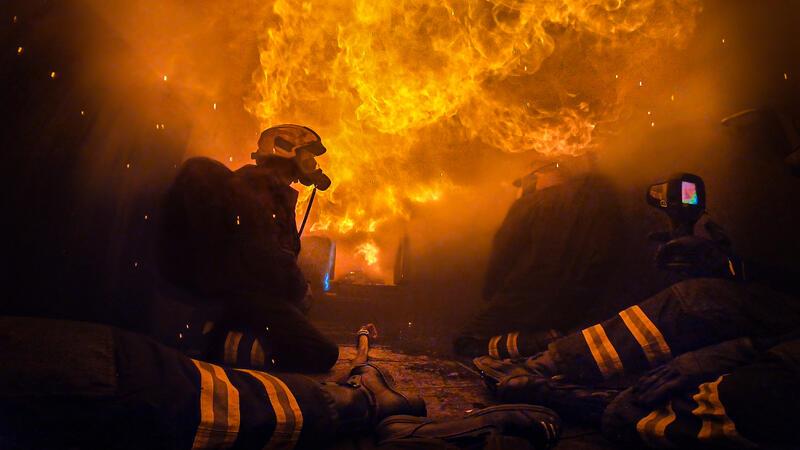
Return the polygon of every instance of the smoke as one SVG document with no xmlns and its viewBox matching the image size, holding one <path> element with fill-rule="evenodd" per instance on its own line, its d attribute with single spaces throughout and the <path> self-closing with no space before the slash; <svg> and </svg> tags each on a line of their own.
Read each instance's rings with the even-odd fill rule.
<svg viewBox="0 0 800 450">
<path fill-rule="evenodd" d="M 70 195 L 77 208 L 90 208 L 97 202 L 109 203 L 115 236 L 130 237 L 138 228 L 129 225 L 156 212 L 157 195 L 182 159 L 195 155 L 213 156 L 234 168 L 247 162 L 261 128 L 280 122 L 301 122 L 318 130 L 330 152 L 320 162 L 336 184 L 320 196 L 309 226 L 313 232 L 331 234 L 347 248 L 373 242 L 378 248 L 376 272 L 388 278 L 399 237 L 408 233 L 416 249 L 448 278 L 478 280 L 491 235 L 515 194 L 511 181 L 529 170 L 531 161 L 547 156 L 598 152 L 603 169 L 638 200 L 642 186 L 675 170 L 695 171 L 707 178 L 711 204 L 735 223 L 756 209 L 754 197 L 741 189 L 725 190 L 746 167 L 776 176 L 766 164 L 750 161 L 754 148 L 738 148 L 717 124 L 720 118 L 747 107 L 768 107 L 797 114 L 800 42 L 792 27 L 798 7 L 790 2 L 664 0 L 614 1 L 564 0 L 534 1 L 324 1 L 126 1 L 78 0 L 41 7 L 20 1 L 11 5 L 27 33 L 8 40 L 15 62 L 36 61 L 24 73 L 43 74 L 41 83 L 64 98 L 51 116 L 82 125 Z M 136 256 L 118 248 L 111 252 L 128 267 Z M 40 133 L 42 146 L 57 147 L 53 133 Z M 71 225 L 77 230 L 87 229 L 86 218 Z M 776 191 L 790 188 L 780 183 L 766 183 Z M 31 97 L 29 109 L 48 99 Z M 25 46 L 24 58 L 14 54 L 18 45 Z M 755 228 L 741 225 L 739 236 Z"/>
</svg>

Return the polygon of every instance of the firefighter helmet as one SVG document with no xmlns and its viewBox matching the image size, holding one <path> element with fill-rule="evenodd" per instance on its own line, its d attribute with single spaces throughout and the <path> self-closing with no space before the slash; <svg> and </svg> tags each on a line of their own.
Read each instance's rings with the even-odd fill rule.
<svg viewBox="0 0 800 450">
<path fill-rule="evenodd" d="M 259 164 L 274 158 L 279 158 L 293 161 L 300 173 L 299 180 L 304 185 L 314 185 L 321 190 L 325 190 L 330 186 L 331 182 L 318 166 L 315 157 L 325 154 L 326 150 L 319 135 L 309 127 L 292 124 L 284 124 L 268 128 L 261 134 L 258 143 L 258 149 L 250 155 Z"/>
<path fill-rule="evenodd" d="M 308 127 L 292 124 L 284 124 L 271 127 L 262 132 L 258 141 L 258 149 L 250 155 L 257 161 L 274 157 L 286 159 L 295 159 L 302 153 L 307 152 L 311 155 L 315 156 L 319 156 L 325 153 L 326 149 L 322 144 L 321 138 L 318 134 Z"/>
</svg>

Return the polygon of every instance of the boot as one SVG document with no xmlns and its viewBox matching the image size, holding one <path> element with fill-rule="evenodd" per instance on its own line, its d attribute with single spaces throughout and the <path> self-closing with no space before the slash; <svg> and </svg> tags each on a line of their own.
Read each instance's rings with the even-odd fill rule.
<svg viewBox="0 0 800 450">
<path fill-rule="evenodd" d="M 444 421 L 437 421 L 427 418 L 404 416 L 389 417 L 379 424 L 377 431 L 380 446 L 387 445 L 393 448 L 412 448 L 414 443 L 431 443 L 439 442 L 442 448 L 484 448 L 518 450 L 526 448 L 540 450 L 552 448 L 557 442 L 560 435 L 560 419 L 555 412 L 543 407 L 531 405 L 506 404 L 475 411 L 459 419 Z"/>
<path fill-rule="evenodd" d="M 375 425 L 388 416 L 397 415 L 426 416 L 426 408 L 423 399 L 417 396 L 407 396 L 395 390 L 391 376 L 373 364 L 368 363 L 354 367 L 346 383 L 323 383 L 322 390 L 328 401 L 333 417 L 333 421 L 337 430 L 337 434 L 349 434 L 373 429 Z"/>
<path fill-rule="evenodd" d="M 552 377 L 533 374 L 521 374 L 506 377 L 500 380 L 496 387 L 496 397 L 503 402 L 515 402 L 542 405 L 552 408 L 559 412 L 565 419 L 591 425 L 599 425 L 603 413 L 612 400 L 618 395 L 619 390 L 597 388 L 572 384 L 564 381 L 562 376 L 558 375 Z"/>
</svg>

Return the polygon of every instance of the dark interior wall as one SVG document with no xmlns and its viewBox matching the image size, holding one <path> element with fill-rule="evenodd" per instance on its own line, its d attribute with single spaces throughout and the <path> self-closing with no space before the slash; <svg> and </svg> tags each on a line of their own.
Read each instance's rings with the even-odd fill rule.
<svg viewBox="0 0 800 450">
<path fill-rule="evenodd" d="M 162 93 L 137 84 L 133 79 L 115 76 L 119 72 L 135 70 L 122 64 L 129 49 L 111 24 L 76 2 L 4 2 L 0 9 L 1 74 L 0 101 L 0 147 L 3 153 L 4 255 L 2 309 L 4 313 L 46 315 L 112 322 L 138 327 L 138 319 L 148 307 L 153 267 L 150 255 L 153 216 L 158 195 L 182 156 L 186 142 L 186 126 L 156 131 L 157 111 L 164 109 L 180 114 L 180 104 Z M 153 106 L 150 110 L 138 106 L 145 98 Z"/>
<path fill-rule="evenodd" d="M 772 114 L 780 115 L 800 130 L 800 60 L 793 55 L 800 54 L 800 37 L 792 31 L 800 16 L 800 6 L 795 2 L 774 1 L 758 2 L 736 1 L 732 2 L 707 2 L 683 65 L 675 68 L 674 84 L 675 100 L 656 110 L 655 127 L 633 126 L 613 140 L 607 151 L 608 168 L 615 175 L 642 188 L 670 172 L 689 171 L 703 176 L 707 183 L 709 214 L 729 231 L 737 248 L 744 256 L 797 268 L 796 254 L 800 247 L 800 241 L 794 233 L 800 225 L 800 212 L 796 206 L 800 200 L 800 180 L 791 177 L 782 161 L 788 150 L 788 144 L 778 124 L 768 122 Z M 761 110 L 761 117 L 733 126 L 722 126 L 721 119 L 747 109 Z"/>
</svg>

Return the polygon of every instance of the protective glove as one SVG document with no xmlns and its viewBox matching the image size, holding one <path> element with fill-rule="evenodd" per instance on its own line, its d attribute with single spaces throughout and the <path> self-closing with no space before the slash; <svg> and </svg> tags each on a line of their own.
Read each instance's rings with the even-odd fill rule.
<svg viewBox="0 0 800 450">
<path fill-rule="evenodd" d="M 715 378 L 736 368 L 753 361 L 756 357 L 757 353 L 752 341 L 748 338 L 740 338 L 679 355 L 668 363 L 653 370 L 641 377 L 633 387 L 632 391 L 638 403 L 648 407 L 652 407 L 662 404 L 669 398 L 677 394 L 696 387 L 700 384 Z"/>
</svg>

